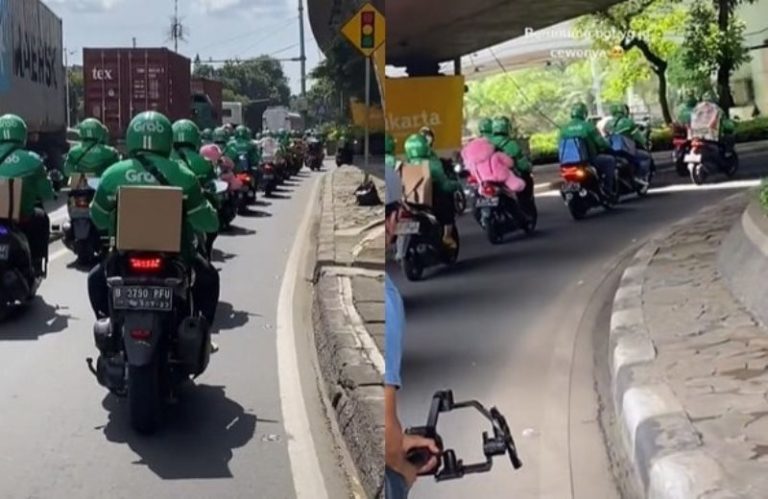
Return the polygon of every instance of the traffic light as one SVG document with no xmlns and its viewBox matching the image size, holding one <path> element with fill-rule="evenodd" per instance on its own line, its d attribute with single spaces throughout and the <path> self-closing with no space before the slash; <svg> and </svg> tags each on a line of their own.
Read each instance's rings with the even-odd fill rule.
<svg viewBox="0 0 768 499">
<path fill-rule="evenodd" d="M 375 12 L 371 11 L 366 11 L 361 13 L 361 41 L 360 45 L 362 49 L 375 49 Z"/>
</svg>

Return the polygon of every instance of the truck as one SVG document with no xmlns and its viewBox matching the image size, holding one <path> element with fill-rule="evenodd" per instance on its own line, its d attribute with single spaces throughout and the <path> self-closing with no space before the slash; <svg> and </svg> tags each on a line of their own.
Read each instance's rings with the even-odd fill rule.
<svg viewBox="0 0 768 499">
<path fill-rule="evenodd" d="M 112 142 L 119 143 L 123 140 L 128 124 L 138 114 L 145 111 L 158 111 L 172 120 L 189 119 L 192 115 L 191 72 L 191 60 L 165 48 L 83 48 L 85 116 L 99 118 L 109 129 Z"/>
<path fill-rule="evenodd" d="M 219 81 L 202 78 L 194 78 L 191 85 L 192 97 L 192 118 L 201 130 L 208 128 L 212 129 L 222 124 L 223 101 L 223 83 Z"/>
<path fill-rule="evenodd" d="M 18 115 L 27 123 L 29 135 L 27 147 L 41 155 L 49 169 L 60 169 L 63 161 L 63 155 L 68 151 L 66 113 L 66 73 L 63 61 L 63 45 L 62 22 L 45 4 L 38 0 L 2 0 L 0 4 L 0 114 L 10 113 Z"/>
<path fill-rule="evenodd" d="M 300 131 L 304 131 L 304 119 L 299 113 L 291 112 L 286 106 L 276 106 L 267 108 L 264 112 L 262 119 L 262 130 L 277 131 L 281 129 L 292 131 L 296 130 Z"/>
<path fill-rule="evenodd" d="M 223 102 L 223 106 L 222 119 L 223 124 L 230 124 L 234 126 L 238 126 L 243 124 L 243 107 L 242 103 L 238 102 Z"/>
</svg>

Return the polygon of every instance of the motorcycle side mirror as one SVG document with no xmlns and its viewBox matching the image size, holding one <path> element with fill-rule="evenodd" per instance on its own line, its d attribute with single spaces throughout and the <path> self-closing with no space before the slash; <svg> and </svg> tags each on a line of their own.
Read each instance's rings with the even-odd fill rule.
<svg viewBox="0 0 768 499">
<path fill-rule="evenodd" d="M 222 181 L 216 180 L 214 182 L 216 194 L 220 194 L 226 192 L 228 189 L 228 185 L 227 183 Z"/>
</svg>

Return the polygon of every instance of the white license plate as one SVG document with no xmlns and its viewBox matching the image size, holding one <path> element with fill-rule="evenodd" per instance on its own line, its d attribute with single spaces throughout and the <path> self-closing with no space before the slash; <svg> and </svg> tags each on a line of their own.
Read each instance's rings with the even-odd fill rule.
<svg viewBox="0 0 768 499">
<path fill-rule="evenodd" d="M 420 225 L 416 220 L 412 222 L 402 222 L 398 223 L 396 230 L 396 235 L 410 235 L 419 233 Z"/>
<path fill-rule="evenodd" d="M 119 310 L 140 310 L 168 312 L 172 310 L 173 300 L 173 289 L 168 287 L 140 286 L 123 286 L 113 288 L 113 308 Z"/>
<path fill-rule="evenodd" d="M 700 163 L 702 159 L 701 154 L 695 153 L 690 153 L 685 156 L 684 161 L 686 163 Z"/>
<path fill-rule="evenodd" d="M 0 244 L 0 261 L 8 261 L 10 257 L 10 245 L 8 244 Z"/>
<path fill-rule="evenodd" d="M 476 201 L 476 207 L 480 208 L 489 207 L 497 207 L 499 204 L 499 198 L 497 197 L 488 198 L 484 197 L 479 197 Z"/>
</svg>

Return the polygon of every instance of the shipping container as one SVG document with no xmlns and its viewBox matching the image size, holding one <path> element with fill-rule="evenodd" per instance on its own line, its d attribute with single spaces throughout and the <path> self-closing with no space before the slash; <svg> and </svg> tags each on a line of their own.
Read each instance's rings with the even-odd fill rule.
<svg viewBox="0 0 768 499">
<path fill-rule="evenodd" d="M 58 167 L 62 153 L 66 152 L 66 81 L 63 54 L 62 21 L 44 4 L 37 0 L 0 0 L 0 114 L 11 113 L 21 116 L 27 124 L 30 134 L 29 147 L 49 158 L 49 166 Z"/>
<path fill-rule="evenodd" d="M 84 48 L 83 52 L 85 99 L 85 116 L 99 118 L 109 129 L 113 141 L 123 140 L 126 129 L 132 118 L 143 111 L 156 111 L 164 114 L 172 121 L 184 118 L 190 118 L 192 109 L 190 60 L 165 48 Z"/>
<path fill-rule="evenodd" d="M 215 122 L 215 126 L 220 126 L 222 123 L 223 82 L 204 78 L 193 78 L 191 88 L 194 100 L 198 96 L 203 95 L 207 96 L 213 108 L 213 118 Z M 205 128 L 209 126 L 202 126 Z"/>
</svg>

